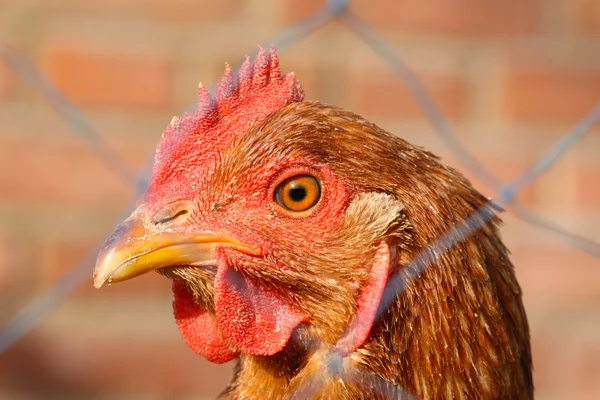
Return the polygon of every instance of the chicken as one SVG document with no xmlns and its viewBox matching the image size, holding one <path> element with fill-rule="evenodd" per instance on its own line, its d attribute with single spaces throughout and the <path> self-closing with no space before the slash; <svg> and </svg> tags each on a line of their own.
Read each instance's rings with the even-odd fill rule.
<svg viewBox="0 0 600 400">
<path fill-rule="evenodd" d="M 294 74 L 281 74 L 274 48 L 261 50 L 253 64 L 248 57 L 236 76 L 228 66 L 218 84 L 214 99 L 201 84 L 197 111 L 172 120 L 159 143 L 150 184 L 131 216 L 115 228 L 100 252 L 94 273 L 95 287 L 156 271 L 172 280 L 174 318 L 184 340 L 191 349 L 216 364 L 237 359 L 234 376 L 222 397 L 238 399 L 275 399 L 290 398 L 361 399 L 417 398 L 424 399 L 533 399 L 532 366 L 528 324 L 513 266 L 498 233 L 498 220 L 488 202 L 457 171 L 441 163 L 436 156 L 393 135 L 353 113 L 318 102 L 303 102 L 304 93 Z M 489 222 L 442 253 L 431 247 L 434 241 L 480 208 Z M 384 305 L 380 302 L 394 275 L 406 286 Z M 418 274 L 413 259 L 423 251 L 435 260 Z"/>
</svg>

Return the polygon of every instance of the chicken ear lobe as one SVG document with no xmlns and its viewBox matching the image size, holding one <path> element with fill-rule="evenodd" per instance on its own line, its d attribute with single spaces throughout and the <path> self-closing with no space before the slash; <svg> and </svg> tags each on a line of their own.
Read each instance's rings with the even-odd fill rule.
<svg viewBox="0 0 600 400">
<path fill-rule="evenodd" d="M 308 320 L 307 316 L 294 308 L 284 299 L 275 292 L 257 285 L 237 272 L 230 266 L 222 265 L 219 269 L 215 278 L 215 308 L 219 329 L 238 349 L 245 353 L 255 355 L 270 356 L 282 350 L 288 342 L 293 330 L 301 323 Z"/>
<path fill-rule="evenodd" d="M 369 277 L 366 283 L 362 287 L 357 299 L 357 312 L 353 321 L 348 327 L 336 345 L 337 352 L 342 356 L 347 356 L 359 348 L 366 341 L 375 322 L 377 311 L 381 301 L 391 267 L 396 260 L 396 247 L 392 244 L 389 238 L 381 240 L 374 255 L 370 269 Z"/>
</svg>

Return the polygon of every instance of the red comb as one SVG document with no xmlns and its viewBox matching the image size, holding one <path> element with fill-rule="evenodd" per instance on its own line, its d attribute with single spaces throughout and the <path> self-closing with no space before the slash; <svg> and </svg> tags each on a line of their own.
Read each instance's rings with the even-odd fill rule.
<svg viewBox="0 0 600 400">
<path fill-rule="evenodd" d="M 151 187 L 166 181 L 176 179 L 178 173 L 198 165 L 204 164 L 233 139 L 244 134 L 251 127 L 261 122 L 266 116 L 288 104 L 304 100 L 304 91 L 292 72 L 282 76 L 275 48 L 271 47 L 269 53 L 261 47 L 253 64 L 248 55 L 236 75 L 228 64 L 219 80 L 214 98 L 201 83 L 198 90 L 198 104 L 194 113 L 187 113 L 181 118 L 175 117 L 165 131 L 157 148 L 156 159 L 153 176 L 150 183 Z"/>
</svg>

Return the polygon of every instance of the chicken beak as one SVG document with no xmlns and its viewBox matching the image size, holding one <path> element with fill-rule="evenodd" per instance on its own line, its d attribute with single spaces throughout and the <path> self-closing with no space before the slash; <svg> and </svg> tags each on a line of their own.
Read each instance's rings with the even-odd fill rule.
<svg viewBox="0 0 600 400">
<path fill-rule="evenodd" d="M 145 222 L 138 209 L 127 219 L 116 227 L 102 247 L 97 260 L 93 276 L 94 286 L 99 289 L 103 284 L 127 280 L 154 270 L 167 267 L 215 265 L 216 261 L 212 250 L 218 245 L 227 245 L 247 253 L 255 253 L 251 248 L 227 236 L 208 233 L 203 234 L 165 231 Z"/>
</svg>

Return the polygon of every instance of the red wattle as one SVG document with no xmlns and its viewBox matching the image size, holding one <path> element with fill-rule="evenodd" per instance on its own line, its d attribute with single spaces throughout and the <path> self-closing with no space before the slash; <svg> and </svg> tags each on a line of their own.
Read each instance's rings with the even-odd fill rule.
<svg viewBox="0 0 600 400">
<path fill-rule="evenodd" d="M 174 295 L 173 308 L 175 319 L 181 334 L 187 345 L 194 351 L 213 363 L 224 363 L 234 359 L 240 354 L 236 351 L 232 350 L 222 336 L 214 316 L 198 305 L 194 300 L 192 295 L 182 283 L 173 280 L 172 290 Z"/>
<path fill-rule="evenodd" d="M 295 309 L 275 292 L 257 285 L 228 266 L 220 266 L 215 279 L 215 309 L 219 327 L 225 336 L 242 351 L 249 354 L 266 356 L 275 354 L 283 349 L 288 342 L 294 328 L 308 319 L 306 315 Z"/>
</svg>

